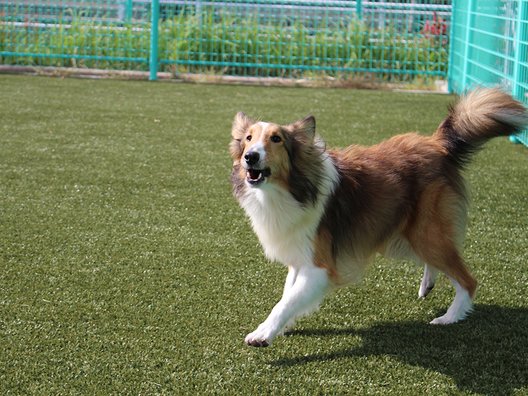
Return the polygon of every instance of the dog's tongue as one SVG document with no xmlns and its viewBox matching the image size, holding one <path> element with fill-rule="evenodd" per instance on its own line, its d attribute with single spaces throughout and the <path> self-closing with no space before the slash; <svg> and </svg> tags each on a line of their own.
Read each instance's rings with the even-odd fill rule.
<svg viewBox="0 0 528 396">
<path fill-rule="evenodd" d="M 248 172 L 251 180 L 255 180 L 259 179 L 260 175 L 261 175 L 261 171 L 260 170 L 250 169 L 249 168 Z"/>
</svg>

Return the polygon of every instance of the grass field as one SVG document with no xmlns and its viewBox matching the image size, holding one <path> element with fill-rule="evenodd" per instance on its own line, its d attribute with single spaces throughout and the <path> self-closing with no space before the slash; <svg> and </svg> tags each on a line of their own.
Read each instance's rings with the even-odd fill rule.
<svg viewBox="0 0 528 396">
<path fill-rule="evenodd" d="M 243 395 L 388 394 L 415 395 L 424 394 L 528 394 L 528 221 L 528 150 L 500 138 L 490 143 L 467 171 L 473 198 L 465 255 L 479 282 L 475 313 L 464 323 L 443 327 L 426 324 L 448 307 L 454 292 L 443 277 L 427 301 L 416 299 L 422 271 L 410 263 L 392 263 L 379 258 L 360 285 L 339 290 L 326 301 L 318 313 L 301 321 L 296 329 L 266 349 L 246 348 L 242 338 L 263 320 L 281 294 L 285 268 L 267 263 L 243 214 L 232 197 L 229 183 L 230 161 L 227 151 L 232 118 L 238 109 L 269 120 L 288 122 L 310 113 L 316 115 L 319 131 L 331 146 L 351 143 L 372 144 L 395 133 L 414 130 L 429 134 L 442 119 L 451 96 L 370 91 L 247 87 L 0 76 L 0 394 L 101 394 L 239 394 Z"/>
</svg>

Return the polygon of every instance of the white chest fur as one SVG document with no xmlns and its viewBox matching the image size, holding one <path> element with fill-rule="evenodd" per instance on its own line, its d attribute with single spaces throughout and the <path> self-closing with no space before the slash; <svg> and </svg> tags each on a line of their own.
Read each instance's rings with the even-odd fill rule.
<svg viewBox="0 0 528 396">
<path fill-rule="evenodd" d="M 324 211 L 328 197 L 333 191 L 338 179 L 337 172 L 330 158 L 326 157 L 323 162 L 323 170 L 324 174 L 321 180 L 320 192 L 315 204 L 302 205 L 285 189 L 272 183 L 267 183 L 257 188 L 249 188 L 246 194 L 241 199 L 241 204 L 250 218 L 254 230 L 263 246 L 265 254 L 271 260 L 275 260 L 289 266 L 300 267 L 305 263 L 313 261 L 313 240 Z"/>
</svg>

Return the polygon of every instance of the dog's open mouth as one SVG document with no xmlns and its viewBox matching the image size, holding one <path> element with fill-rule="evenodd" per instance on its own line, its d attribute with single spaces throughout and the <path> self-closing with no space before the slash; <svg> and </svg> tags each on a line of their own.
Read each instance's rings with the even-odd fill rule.
<svg viewBox="0 0 528 396">
<path fill-rule="evenodd" d="M 265 180 L 271 173 L 269 168 L 259 169 L 255 169 L 251 168 L 246 170 L 246 179 L 250 184 L 255 185 L 259 184 Z"/>
</svg>

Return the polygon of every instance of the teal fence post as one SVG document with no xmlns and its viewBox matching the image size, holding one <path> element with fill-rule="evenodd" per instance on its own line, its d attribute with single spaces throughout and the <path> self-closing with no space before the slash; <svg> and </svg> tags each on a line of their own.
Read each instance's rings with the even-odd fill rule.
<svg viewBox="0 0 528 396">
<path fill-rule="evenodd" d="M 126 23 L 130 23 L 132 19 L 133 9 L 133 0 L 126 0 L 125 17 L 125 21 Z"/>
<path fill-rule="evenodd" d="M 469 0 L 467 7 L 467 12 L 465 26 L 466 32 L 465 30 L 464 45 L 464 60 L 462 76 L 462 83 L 463 89 L 467 89 L 469 87 L 468 80 L 468 73 L 469 53 L 471 34 L 473 28 L 472 24 L 473 16 L 473 0 Z"/>
<path fill-rule="evenodd" d="M 448 83 L 448 93 L 454 93 L 453 74 L 454 76 L 454 54 L 457 43 L 455 41 L 454 30 L 455 32 L 455 24 L 456 20 L 455 17 L 455 13 L 457 2 L 457 0 L 453 0 L 452 3 L 451 13 L 451 17 L 449 31 L 449 54 L 447 79 Z"/>
<path fill-rule="evenodd" d="M 512 94 L 519 99 L 523 100 L 521 93 L 521 84 L 525 81 L 520 81 L 522 65 L 526 60 L 526 43 L 528 36 L 524 23 L 528 17 L 527 12 L 527 7 L 523 4 L 524 0 L 518 0 L 517 16 L 515 22 L 514 51 L 514 68 L 512 82 Z"/>
<path fill-rule="evenodd" d="M 356 14 L 358 19 L 361 20 L 362 18 L 362 0 L 356 0 Z"/>
<path fill-rule="evenodd" d="M 150 81 L 154 81 L 157 80 L 158 62 L 158 42 L 159 20 L 159 0 L 152 0 L 151 9 L 151 21 L 150 48 L 149 69 L 150 73 L 149 78 Z"/>
<path fill-rule="evenodd" d="M 524 101 L 523 95 L 524 89 L 520 86 L 526 82 L 522 80 L 523 75 L 522 71 L 523 65 L 526 61 L 526 42 L 528 38 L 528 35 L 525 22 L 528 17 L 528 6 L 525 2 L 525 0 L 518 0 L 517 16 L 515 22 L 514 51 L 514 68 L 512 80 L 512 92 L 513 96 L 520 100 Z M 523 143 L 520 136 L 524 136 L 524 143 L 528 145 L 526 138 L 528 136 L 526 131 L 516 135 L 510 135 L 510 141 L 517 144 Z"/>
</svg>

